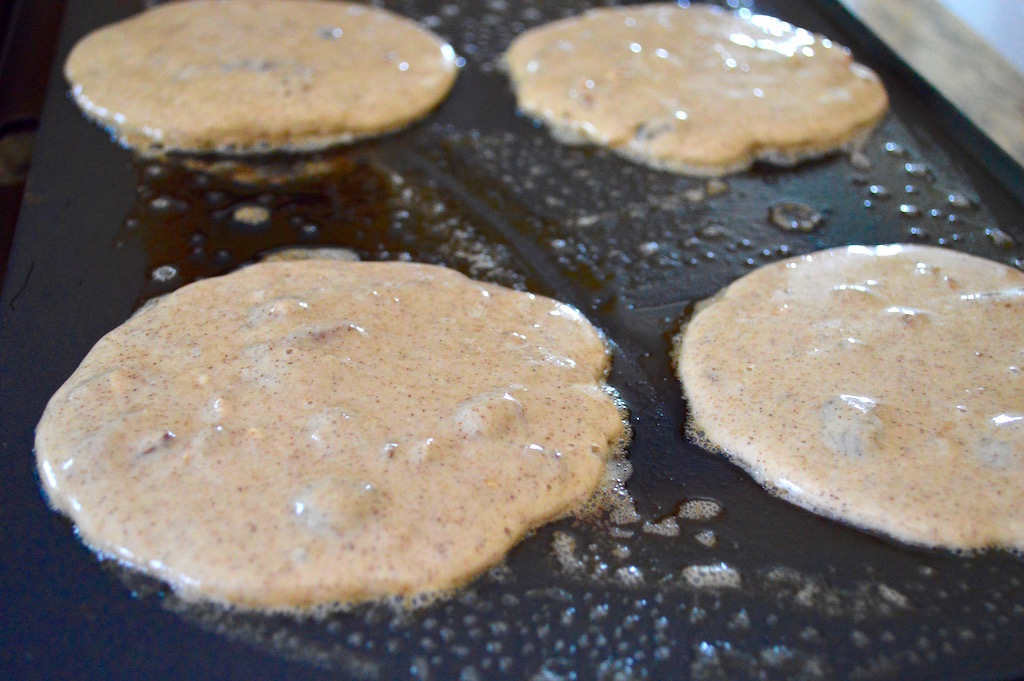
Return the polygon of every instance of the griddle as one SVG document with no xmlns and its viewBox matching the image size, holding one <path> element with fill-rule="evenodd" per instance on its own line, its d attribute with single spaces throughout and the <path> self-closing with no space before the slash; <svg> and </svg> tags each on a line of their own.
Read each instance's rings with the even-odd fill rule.
<svg viewBox="0 0 1024 681">
<path fill-rule="evenodd" d="M 686 407 L 668 358 L 671 339 L 695 303 L 756 266 L 827 246 L 914 241 L 937 244 L 1021 266 L 1024 206 L 1017 167 L 833 1 L 785 0 L 740 3 L 832 37 L 881 74 L 893 100 L 891 112 L 858 156 L 841 154 L 790 169 L 757 168 L 726 180 L 727 188 L 638 166 L 596 148 L 563 146 L 516 111 L 495 57 L 526 27 L 581 11 L 587 3 L 491 0 L 462 4 L 399 0 L 382 4 L 424 22 L 450 41 L 467 61 L 451 97 L 426 120 L 401 133 L 332 153 L 225 167 L 214 159 L 139 160 L 82 117 L 68 97 L 59 67 L 73 42 L 90 30 L 143 9 L 141 0 L 70 1 L 0 308 L 0 465 L 2 469 L 0 678 L 523 679 L 984 679 L 1024 677 L 1024 563 L 1005 551 L 968 555 L 910 547 L 818 517 L 772 497 L 721 456 L 702 450 L 685 435 Z M 100 336 L 126 319 L 143 301 L 200 277 L 216 275 L 290 245 L 346 247 L 367 259 L 406 259 L 447 264 L 476 277 L 552 296 L 575 305 L 607 333 L 615 351 L 611 382 L 628 405 L 633 433 L 627 489 L 640 520 L 563 520 L 534 531 L 503 563 L 448 598 L 412 612 L 371 604 L 317 618 L 247 614 L 180 602 L 163 584 L 97 558 L 78 541 L 69 522 L 46 508 L 34 469 L 32 431 L 48 399 Z M 768 221 L 769 207 L 783 200 L 803 204 L 823 219 L 812 231 L 782 229 Z M 684 520 L 674 514 L 692 500 L 714 500 L 724 510 L 709 520 Z M 232 219 L 240 205 L 264 206 L 272 218 L 252 226 Z M 679 537 L 654 532 L 667 517 L 678 517 Z M 571 560 L 558 560 L 555 543 L 575 543 Z"/>
</svg>

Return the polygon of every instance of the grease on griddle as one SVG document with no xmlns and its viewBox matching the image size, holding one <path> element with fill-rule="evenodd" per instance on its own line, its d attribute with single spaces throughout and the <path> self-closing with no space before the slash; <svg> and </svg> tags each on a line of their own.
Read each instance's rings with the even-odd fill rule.
<svg viewBox="0 0 1024 681">
<path fill-rule="evenodd" d="M 266 229 L 270 226 L 270 211 L 266 207 L 253 204 L 243 204 L 236 207 L 232 214 L 232 226 L 236 229 L 244 231 L 262 231 Z"/>
<path fill-rule="evenodd" d="M 899 588 L 879 581 L 869 565 L 860 580 L 845 588 L 832 584 L 829 577 L 784 567 L 769 568 L 738 578 L 729 565 L 709 561 L 692 564 L 667 581 L 643 565 L 610 570 L 605 582 L 617 588 L 570 588 L 555 576 L 550 587 L 523 589 L 514 572 L 498 568 L 455 600 L 418 613 L 399 612 L 386 605 L 365 606 L 315 622 L 276 617 L 259 618 L 183 604 L 170 597 L 166 605 L 201 627 L 296 660 L 361 679 L 412 678 L 486 678 L 512 676 L 527 669 L 545 668 L 550 675 L 531 678 L 566 679 L 576 669 L 599 667 L 612 674 L 607 678 L 648 678 L 680 666 L 698 680 L 756 676 L 767 670 L 780 678 L 835 678 L 836 650 L 858 658 L 851 667 L 863 674 L 884 669 L 888 675 L 931 658 L 932 664 L 970 651 L 995 629 L 1019 619 L 1007 598 L 1019 585 L 1006 587 L 992 603 L 992 621 L 979 630 L 962 624 L 906 629 L 899 624 L 910 614 L 932 608 L 931 599 L 948 602 L 961 596 L 935 592 L 936 570 L 925 568 Z M 819 619 L 857 622 L 842 631 L 847 640 L 830 640 L 828 656 L 823 651 L 823 640 L 834 633 L 816 626 Z M 805 622 L 794 637 L 775 632 L 784 619 Z M 420 671 L 416 675 L 396 666 L 395 659 L 414 660 Z M 575 537 L 556 532 L 555 539 L 575 551 Z M 767 594 L 766 603 L 751 602 L 745 591 Z M 755 648 L 747 646 L 749 632 L 758 632 Z M 909 650 L 920 656 L 917 660 L 897 659 Z M 498 601 L 486 595 L 496 588 L 504 594 Z M 629 576 L 640 573 L 644 579 L 628 584 Z"/>
<path fill-rule="evenodd" d="M 554 146 L 543 136 L 505 133 L 490 135 L 448 135 L 423 154 L 453 181 L 467 188 L 548 253 L 573 281 L 590 289 L 611 288 L 618 294 L 631 297 L 638 285 L 653 283 L 684 265 L 696 266 L 714 260 L 716 270 L 733 267 L 754 256 L 748 225 L 756 225 L 753 219 L 736 231 L 744 234 L 722 239 L 706 229 L 705 216 L 738 194 L 734 181 L 724 193 L 718 185 L 707 191 L 703 182 L 638 167 L 601 150 Z M 716 245 L 710 248 L 696 232 L 703 231 Z M 768 232 L 766 226 L 753 229 Z"/>
<path fill-rule="evenodd" d="M 681 572 L 682 578 L 691 586 L 697 589 L 719 589 L 728 588 L 737 589 L 742 586 L 741 574 L 735 569 L 724 563 L 688 565 Z"/>
<path fill-rule="evenodd" d="M 467 214 L 429 178 L 399 173 L 382 162 L 341 154 L 296 159 L 276 157 L 264 162 L 204 162 L 196 159 L 137 162 L 138 198 L 126 221 L 121 240 L 139 239 L 147 256 L 151 278 L 142 298 L 158 295 L 196 279 L 223 274 L 238 265 L 290 246 L 343 248 L 371 260 L 397 259 L 449 264 L 472 276 L 523 289 L 525 279 L 513 268 L 506 245 L 482 237 L 477 220 Z M 177 273 L 172 277 L 163 276 L 172 269 Z"/>
<path fill-rule="evenodd" d="M 693 535 L 695 540 L 707 547 L 711 548 L 715 546 L 718 541 L 717 536 L 713 530 L 700 530 Z"/>
<path fill-rule="evenodd" d="M 431 129 L 437 140 L 418 151 L 450 179 L 480 199 L 552 257 L 573 281 L 593 290 L 604 288 L 640 307 L 662 305 L 712 281 L 728 282 L 755 267 L 797 254 L 854 239 L 878 243 L 911 239 L 949 244 L 966 237 L 975 253 L 1000 258 L 998 250 L 985 247 L 989 240 L 976 238 L 992 227 L 992 218 L 962 190 L 954 172 L 925 166 L 911 146 L 890 140 L 908 135 L 898 120 L 887 121 L 882 132 L 890 141 L 864 147 L 853 178 L 846 162 L 835 158 L 791 173 L 762 169 L 729 179 L 729 192 L 719 195 L 700 182 L 635 166 L 604 151 L 554 145 L 540 132 L 465 133 Z M 799 202 L 816 207 L 809 215 L 828 215 L 828 224 L 813 220 L 800 222 L 798 230 L 781 230 L 764 216 L 782 193 L 800 196 Z M 903 187 L 914 184 L 913 203 L 923 211 L 918 220 L 900 214 L 901 202 L 880 200 L 868 188 Z M 709 240 L 701 229 L 711 223 L 722 226 L 730 238 Z M 957 204 L 970 207 L 955 209 L 949 202 L 949 195 L 958 196 Z M 932 218 L 930 211 L 938 211 L 942 218 Z M 958 214 L 949 222 L 950 209 Z"/>
<path fill-rule="evenodd" d="M 667 517 L 654 521 L 645 521 L 641 527 L 643 533 L 672 537 L 676 537 L 680 535 L 680 529 L 678 521 L 672 517 Z"/>
<path fill-rule="evenodd" d="M 780 201 L 771 205 L 768 210 L 768 219 L 775 226 L 785 231 L 811 232 L 820 227 L 824 220 L 820 212 L 805 203 L 794 201 Z"/>
<path fill-rule="evenodd" d="M 681 503 L 676 511 L 676 515 L 681 518 L 691 520 L 709 520 L 719 517 L 724 511 L 722 505 L 716 501 L 711 499 L 690 499 Z"/>
<path fill-rule="evenodd" d="M 1011 236 L 1002 230 L 996 227 L 985 229 L 985 233 L 991 240 L 996 247 L 1002 250 L 1008 251 L 1013 250 L 1016 244 Z"/>
<path fill-rule="evenodd" d="M 909 218 L 916 218 L 922 216 L 922 211 L 914 204 L 901 203 L 899 206 L 899 211 L 902 216 Z"/>
</svg>

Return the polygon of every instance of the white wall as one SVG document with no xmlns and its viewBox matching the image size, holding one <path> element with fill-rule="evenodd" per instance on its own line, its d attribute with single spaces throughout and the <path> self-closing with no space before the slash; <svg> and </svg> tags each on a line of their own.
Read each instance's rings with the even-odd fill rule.
<svg viewBox="0 0 1024 681">
<path fill-rule="evenodd" d="M 976 32 L 990 43 L 1000 52 L 1020 71 L 1024 74 L 1024 0 L 939 0 L 957 15 Z"/>
</svg>

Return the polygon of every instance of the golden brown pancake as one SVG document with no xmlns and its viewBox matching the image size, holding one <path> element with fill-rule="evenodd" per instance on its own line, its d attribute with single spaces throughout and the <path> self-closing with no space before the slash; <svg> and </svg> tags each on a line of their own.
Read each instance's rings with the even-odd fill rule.
<svg viewBox="0 0 1024 681">
<path fill-rule="evenodd" d="M 378 8 L 353 3 L 311 0 L 195 0 L 163 3 L 128 19 L 90 33 L 74 47 L 64 67 L 75 101 L 88 116 L 110 129 L 120 142 L 144 152 L 165 150 L 239 152 L 317 149 L 399 129 L 429 113 L 448 93 L 456 78 L 455 52 L 437 36 L 408 19 Z"/>
<path fill-rule="evenodd" d="M 456 587 L 497 562 L 528 530 L 585 504 L 601 482 L 607 460 L 624 432 L 623 418 L 604 381 L 610 360 L 602 335 L 575 310 L 553 300 L 471 280 L 452 270 L 428 265 L 311 260 L 256 264 L 229 275 L 190 284 L 151 305 L 101 339 L 50 402 L 37 429 L 36 456 L 43 485 L 53 507 L 69 515 L 90 547 L 170 583 L 182 596 L 276 610 L 389 597 L 411 598 Z"/>
<path fill-rule="evenodd" d="M 760 268 L 735 282 L 698 310 L 680 337 L 675 360 L 689 405 L 693 429 L 705 443 L 726 453 L 761 483 L 785 499 L 816 512 L 914 544 L 972 550 L 992 546 L 1024 548 L 1024 272 L 977 257 L 933 247 L 892 245 L 829 249 Z"/>
<path fill-rule="evenodd" d="M 598 9 L 526 31 L 513 42 L 504 57 L 521 110 L 547 123 L 556 136 L 568 142 L 594 142 L 647 165 L 688 174 L 714 176 L 743 170 L 756 161 L 787 165 L 839 149 L 865 136 L 887 111 L 887 95 L 876 74 L 852 60 L 849 51 L 825 38 L 773 18 L 743 11 L 733 14 L 713 6 L 695 5 L 688 8 L 662 3 Z"/>
</svg>

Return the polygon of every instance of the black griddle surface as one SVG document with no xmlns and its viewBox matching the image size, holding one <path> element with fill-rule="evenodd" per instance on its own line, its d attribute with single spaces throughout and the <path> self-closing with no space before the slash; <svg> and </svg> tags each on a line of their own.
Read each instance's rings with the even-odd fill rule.
<svg viewBox="0 0 1024 681">
<path fill-rule="evenodd" d="M 1005 159 L 986 163 L 987 145 L 951 127 L 960 119 L 831 2 L 789 1 L 742 3 L 852 45 L 859 59 L 880 72 L 893 98 L 892 112 L 863 150 L 867 163 L 841 155 L 787 170 L 761 168 L 727 179 L 728 192 L 710 197 L 703 182 L 646 169 L 595 149 L 562 146 L 515 111 L 511 93 L 494 59 L 523 28 L 582 10 L 582 1 L 445 3 L 399 0 L 384 5 L 429 24 L 468 61 L 450 98 L 428 120 L 398 135 L 308 159 L 301 178 L 287 157 L 260 164 L 260 182 L 210 160 L 138 161 L 83 118 L 67 96 L 59 65 L 75 40 L 94 28 L 142 9 L 140 0 L 76 0 L 70 4 L 0 308 L 0 472 L 1 476 L 0 678 L 490 679 L 1011 678 L 1024 677 L 1024 563 L 1004 552 L 967 556 L 907 547 L 812 515 L 769 496 L 737 468 L 685 438 L 685 404 L 667 358 L 672 337 L 691 306 L 757 265 L 837 244 L 915 241 L 941 245 L 1021 266 L 1023 199 L 1003 186 Z M 642 520 L 628 523 L 563 521 L 541 529 L 512 551 L 504 563 L 446 601 L 410 613 L 369 605 L 316 620 L 240 614 L 182 603 L 158 583 L 97 559 L 77 541 L 69 522 L 46 508 L 34 469 L 32 433 L 46 402 L 100 336 L 126 319 L 143 300 L 203 276 L 216 275 L 287 245 L 343 246 L 368 259 L 406 259 L 447 264 L 475 277 L 551 295 L 575 305 L 606 332 L 616 348 L 612 382 L 629 405 L 635 437 L 628 453 L 635 471 L 627 487 Z M 807 204 L 824 217 L 812 232 L 784 231 L 767 222 L 768 207 L 781 199 Z M 665 537 L 645 530 L 693 499 L 712 499 L 725 510 L 710 521 L 679 520 L 680 537 Z M 230 218 L 241 205 L 264 205 L 273 218 L 258 229 L 244 229 Z M 733 586 L 699 589 L 687 578 L 719 570 Z M 576 569 L 557 560 L 552 544 L 575 539 Z"/>
</svg>

